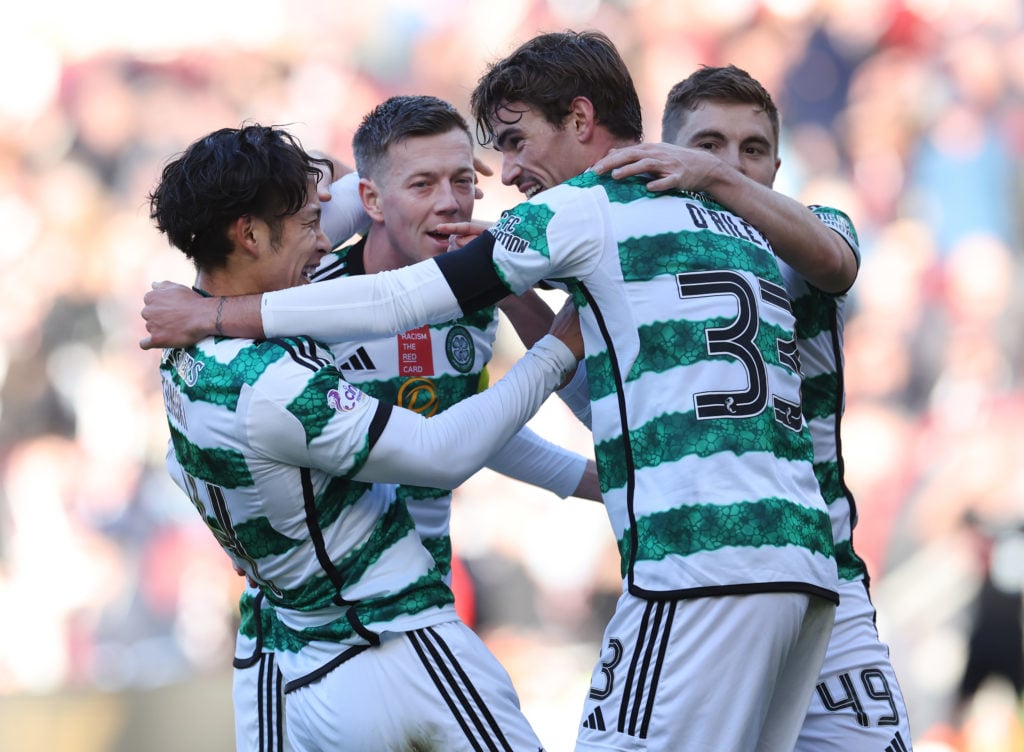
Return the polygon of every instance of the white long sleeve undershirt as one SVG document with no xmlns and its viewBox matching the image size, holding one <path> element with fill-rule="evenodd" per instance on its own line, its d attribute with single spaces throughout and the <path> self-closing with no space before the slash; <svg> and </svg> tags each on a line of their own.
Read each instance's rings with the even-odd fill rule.
<svg viewBox="0 0 1024 752">
<path fill-rule="evenodd" d="M 574 494 L 586 469 L 587 459 L 583 456 L 555 444 L 538 435 L 529 428 L 525 426 L 488 460 L 487 467 L 506 476 L 550 491 L 560 497 L 565 498 Z"/>
<path fill-rule="evenodd" d="M 359 340 L 401 333 L 424 324 L 445 322 L 463 316 L 463 312 L 444 275 L 433 260 L 427 260 L 403 268 L 366 275 L 347 277 L 284 289 L 262 297 L 261 312 L 265 336 L 270 338 L 300 331 L 320 341 Z"/>
<path fill-rule="evenodd" d="M 452 489 L 459 485 L 484 466 L 496 451 L 507 443 L 535 413 L 576 362 L 568 347 L 552 335 L 547 335 L 539 341 L 494 385 L 429 418 L 408 410 L 395 409 L 362 468 L 355 476 L 358 481 L 398 483 Z"/>
</svg>

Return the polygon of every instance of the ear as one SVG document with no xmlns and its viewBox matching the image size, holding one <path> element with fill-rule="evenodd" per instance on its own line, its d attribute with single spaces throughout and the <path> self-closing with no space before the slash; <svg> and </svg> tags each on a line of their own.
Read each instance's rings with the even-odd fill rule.
<svg viewBox="0 0 1024 752">
<path fill-rule="evenodd" d="M 365 177 L 360 179 L 358 186 L 359 194 L 364 210 L 373 222 L 379 223 L 383 223 L 382 197 L 380 189 L 373 180 Z"/>
<path fill-rule="evenodd" d="M 580 96 L 572 100 L 567 118 L 567 128 L 571 129 L 579 142 L 589 142 L 593 137 L 597 123 L 593 103 L 588 98 Z"/>
<path fill-rule="evenodd" d="M 258 255 L 259 252 L 258 229 L 252 216 L 247 214 L 238 217 L 229 229 L 229 234 L 234 248 L 253 255 Z"/>
</svg>

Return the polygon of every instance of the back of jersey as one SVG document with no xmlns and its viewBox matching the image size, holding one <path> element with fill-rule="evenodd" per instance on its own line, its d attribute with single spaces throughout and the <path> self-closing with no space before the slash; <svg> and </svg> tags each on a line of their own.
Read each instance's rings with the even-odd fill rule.
<svg viewBox="0 0 1024 752">
<path fill-rule="evenodd" d="M 794 338 L 795 322 L 773 251 L 758 231 L 702 194 L 649 194 L 644 177 L 620 182 L 588 172 L 507 212 L 495 230 L 494 264 L 515 291 L 538 278 L 558 280 L 571 293 L 579 311 L 585 337 L 595 445 L 605 503 L 621 551 L 623 575 L 634 595 L 657 598 L 769 591 L 805 591 L 835 599 L 836 570 L 828 515 L 812 469 L 812 440 L 801 413 L 799 364 Z"/>
</svg>

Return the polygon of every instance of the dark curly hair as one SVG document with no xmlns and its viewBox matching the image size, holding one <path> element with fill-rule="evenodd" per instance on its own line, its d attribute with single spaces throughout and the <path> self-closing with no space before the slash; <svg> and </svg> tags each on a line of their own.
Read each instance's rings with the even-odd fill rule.
<svg viewBox="0 0 1024 752">
<path fill-rule="evenodd" d="M 521 103 L 536 109 L 553 127 L 562 128 L 573 99 L 582 96 L 593 102 L 597 122 L 618 138 L 639 141 L 643 136 L 641 106 L 631 75 L 614 45 L 606 35 L 596 31 L 544 33 L 526 42 L 505 58 L 490 65 L 478 82 L 471 96 L 470 104 L 477 128 L 477 138 L 481 145 L 492 143 L 494 136 L 493 119 L 499 119 L 498 112 L 508 103 Z"/>
<path fill-rule="evenodd" d="M 232 248 L 226 230 L 241 216 L 252 215 L 266 221 L 271 229 L 271 241 L 280 241 L 283 218 L 298 212 L 306 203 L 310 179 L 317 181 L 331 170 L 330 161 L 309 156 L 295 137 L 280 127 L 251 124 L 238 128 L 223 128 L 198 139 L 163 169 L 159 183 L 149 196 L 150 216 L 159 230 L 201 270 L 223 267 Z"/>
</svg>

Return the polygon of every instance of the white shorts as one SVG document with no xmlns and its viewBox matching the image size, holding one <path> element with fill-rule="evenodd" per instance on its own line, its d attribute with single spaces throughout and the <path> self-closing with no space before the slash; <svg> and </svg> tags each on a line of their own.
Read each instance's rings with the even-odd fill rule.
<svg viewBox="0 0 1024 752">
<path fill-rule="evenodd" d="M 411 750 L 542 752 L 543 747 L 520 709 L 518 697 L 506 671 L 475 633 L 459 620 L 408 632 L 386 635 L 379 646 L 362 651 L 315 682 L 286 693 L 289 739 L 294 749 L 303 752 L 325 752 L 343 749 L 347 752 L 404 752 Z"/>
<path fill-rule="evenodd" d="M 235 646 L 232 695 L 234 712 L 236 752 L 292 752 L 285 733 L 283 677 L 272 653 L 265 653 L 260 640 L 248 638 L 238 632 Z M 257 594 L 250 602 L 257 612 L 261 605 L 263 596 L 254 589 Z"/>
<path fill-rule="evenodd" d="M 832 634 L 818 683 L 812 695 L 810 707 L 795 749 L 801 752 L 909 752 L 912 748 L 910 729 L 903 697 L 890 661 L 888 647 L 880 641 L 874 622 L 875 612 L 862 581 L 842 583 L 840 587 L 840 601 Z"/>
<path fill-rule="evenodd" d="M 764 593 L 758 594 L 697 598 L 675 601 L 647 601 L 628 594 L 622 594 L 604 635 L 605 649 L 594 671 L 577 738 L 576 752 L 606 752 L 610 750 L 645 750 L 669 752 L 727 750 L 731 752 L 792 750 L 822 663 L 836 607 L 825 599 L 801 593 Z"/>
</svg>

